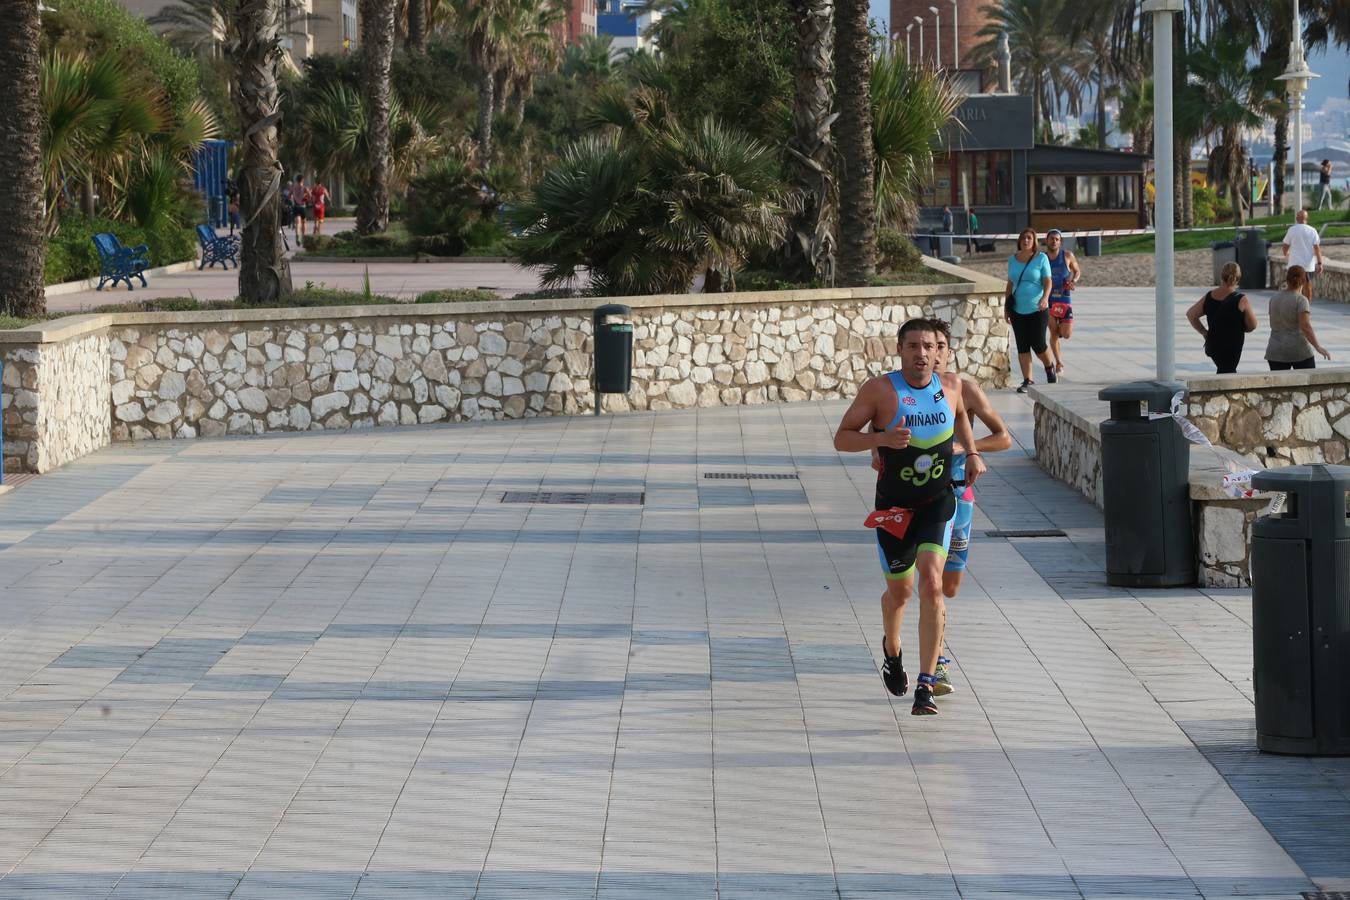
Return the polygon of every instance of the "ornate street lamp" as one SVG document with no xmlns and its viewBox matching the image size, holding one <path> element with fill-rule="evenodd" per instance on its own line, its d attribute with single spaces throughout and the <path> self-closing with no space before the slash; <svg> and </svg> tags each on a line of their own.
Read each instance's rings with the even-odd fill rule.
<svg viewBox="0 0 1350 900">
<path fill-rule="evenodd" d="M 1288 65 L 1283 74 L 1276 79 L 1285 83 L 1294 119 L 1294 148 L 1295 152 L 1294 181 L 1296 197 L 1295 211 L 1302 209 L 1304 205 L 1302 159 L 1302 121 L 1303 99 L 1311 79 L 1320 77 L 1309 69 L 1305 57 L 1301 37 L 1301 22 L 1298 0 L 1294 0 L 1293 13 L 1294 17 L 1293 38 L 1290 44 Z"/>
<path fill-rule="evenodd" d="M 924 56 L 923 45 L 923 19 L 919 16 L 914 16 L 913 21 L 919 28 L 919 64 L 922 65 Z"/>
<path fill-rule="evenodd" d="M 912 22 L 906 27 L 906 61 L 908 65 L 913 65 L 912 51 L 911 46 L 911 34 L 915 24 Z"/>
</svg>

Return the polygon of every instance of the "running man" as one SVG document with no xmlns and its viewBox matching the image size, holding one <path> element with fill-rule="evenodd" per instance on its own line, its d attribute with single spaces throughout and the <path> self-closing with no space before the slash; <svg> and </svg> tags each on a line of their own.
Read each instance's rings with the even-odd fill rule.
<svg viewBox="0 0 1350 900">
<path fill-rule="evenodd" d="M 946 326 L 924 319 L 911 319 L 901 327 L 898 340 L 901 369 L 866 382 L 843 417 L 834 438 L 835 449 L 845 452 L 879 451 L 880 463 L 873 514 L 867 523 L 874 526 L 886 587 L 881 599 L 883 623 L 882 681 L 893 696 L 902 696 L 909 690 L 900 641 L 904 610 L 917 580 L 920 603 L 920 669 L 912 710 L 913 715 L 931 715 L 939 712 L 933 698 L 937 663 L 943 643 L 944 603 L 941 577 L 956 503 L 951 487 L 953 438 L 967 449 L 976 446 L 963 396 L 963 381 L 957 375 L 940 373 L 938 338 Z M 987 470 L 977 449 L 967 453 L 966 480 L 972 484 Z"/>
<path fill-rule="evenodd" d="M 1074 253 L 1064 248 L 1062 234 L 1059 229 L 1050 229 L 1046 234 L 1046 253 L 1050 262 L 1052 286 L 1049 302 L 1049 347 L 1054 360 L 1055 372 L 1060 374 L 1064 369 L 1059 341 L 1070 339 L 1073 325 L 1072 290 L 1081 280 L 1081 269 Z"/>
</svg>

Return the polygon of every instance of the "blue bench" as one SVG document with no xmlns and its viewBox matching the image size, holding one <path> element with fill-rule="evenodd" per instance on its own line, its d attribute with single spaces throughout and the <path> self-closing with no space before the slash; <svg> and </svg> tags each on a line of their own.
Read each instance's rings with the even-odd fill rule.
<svg viewBox="0 0 1350 900">
<path fill-rule="evenodd" d="M 201 249 L 201 259 L 198 266 L 199 270 L 219 263 L 227 271 L 231 261 L 238 269 L 239 237 L 234 235 L 222 237 L 217 235 L 211 226 L 204 224 L 198 224 L 196 230 Z"/>
<path fill-rule="evenodd" d="M 148 285 L 143 271 L 149 267 L 148 246 L 144 244 L 129 248 L 122 245 L 116 236 L 110 233 L 97 233 L 92 238 L 100 260 L 100 280 L 95 290 L 101 290 L 110 281 L 113 287 L 120 281 L 124 281 L 129 291 L 134 289 L 131 279 L 139 276 L 143 287 Z"/>
</svg>

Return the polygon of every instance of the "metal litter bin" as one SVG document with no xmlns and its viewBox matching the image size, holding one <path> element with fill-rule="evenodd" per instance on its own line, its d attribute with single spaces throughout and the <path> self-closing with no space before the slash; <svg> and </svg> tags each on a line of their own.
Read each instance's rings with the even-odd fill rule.
<svg viewBox="0 0 1350 900">
<path fill-rule="evenodd" d="M 1221 284 L 1221 269 L 1228 263 L 1237 261 L 1236 241 L 1231 241 L 1211 242 L 1212 258 L 1212 276 L 1211 283 L 1215 285 Z"/>
<path fill-rule="evenodd" d="M 1149 419 L 1140 405 L 1146 403 L 1148 412 L 1170 412 L 1171 398 L 1185 387 L 1181 383 L 1150 381 L 1118 384 L 1099 391 L 1099 399 L 1110 402 L 1110 418 L 1100 425 L 1107 583 L 1130 587 L 1169 587 L 1193 584 L 1197 576 L 1189 492 L 1189 443 L 1172 417 Z"/>
<path fill-rule="evenodd" d="M 942 232 L 937 234 L 935 238 L 936 244 L 936 256 L 945 260 L 946 259 L 954 256 L 953 243 L 953 235 L 949 232 Z"/>
<path fill-rule="evenodd" d="M 595 412 L 599 414 L 601 406 L 601 393 L 627 393 L 631 386 L 633 335 L 633 324 L 626 322 L 609 322 L 605 320 L 610 316 L 631 316 L 631 308 L 622 304 L 604 304 L 593 311 L 594 355 L 593 376 L 596 395 Z"/>
<path fill-rule="evenodd" d="M 1267 285 L 1267 265 L 1269 244 L 1264 237 L 1264 230 L 1259 227 L 1238 229 L 1236 241 L 1236 259 L 1242 271 L 1242 275 L 1239 287 L 1246 289 L 1264 289 Z"/>
<path fill-rule="evenodd" d="M 1087 257 L 1100 257 L 1102 254 L 1102 236 L 1099 234 L 1089 234 L 1079 239 L 1084 243 L 1084 252 Z"/>
<path fill-rule="evenodd" d="M 1350 517 L 1347 502 L 1350 491 L 1350 467 L 1313 464 L 1257 472 L 1251 483 L 1260 490 L 1284 492 L 1288 497 L 1280 513 L 1259 517 L 1252 525 L 1251 563 L 1255 701 L 1258 749 L 1269 752 L 1306 755 L 1350 755 Z"/>
</svg>

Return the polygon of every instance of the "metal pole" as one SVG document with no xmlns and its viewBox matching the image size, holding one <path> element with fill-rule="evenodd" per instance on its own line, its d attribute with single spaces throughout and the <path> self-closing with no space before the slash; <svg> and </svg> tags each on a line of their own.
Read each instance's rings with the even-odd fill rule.
<svg viewBox="0 0 1350 900">
<path fill-rule="evenodd" d="M 953 10 L 952 35 L 953 46 L 952 49 L 952 68 L 955 72 L 959 67 L 959 41 L 958 18 L 958 0 L 950 0 Z"/>
<path fill-rule="evenodd" d="M 930 12 L 934 13 L 935 29 L 935 36 L 934 40 L 935 54 L 935 68 L 941 69 L 940 52 L 941 43 L 940 28 L 940 14 L 937 7 L 929 7 Z"/>
<path fill-rule="evenodd" d="M 910 23 L 906 29 L 906 61 L 908 65 L 913 65 L 912 46 L 911 36 L 912 36 L 913 23 Z"/>
<path fill-rule="evenodd" d="M 1142 9 L 1153 14 L 1154 146 L 1155 191 L 1155 244 L 1156 304 L 1155 308 L 1156 376 L 1158 381 L 1169 382 L 1175 379 L 1174 221 L 1174 203 L 1172 43 L 1172 15 L 1182 10 L 1182 0 L 1146 0 Z"/>
<path fill-rule="evenodd" d="M 1273 157 L 1269 164 L 1269 181 L 1267 194 L 1269 215 L 1273 217 L 1276 213 L 1276 199 L 1275 195 L 1276 187 L 1276 169 Z"/>
<path fill-rule="evenodd" d="M 923 21 L 921 17 L 915 15 L 914 21 L 918 26 L 919 63 L 922 67 L 924 60 Z"/>
<path fill-rule="evenodd" d="M 1303 165 L 1302 150 L 1302 125 L 1303 91 L 1297 89 L 1291 92 L 1295 136 L 1294 141 L 1295 156 L 1294 165 L 1294 181 L 1296 200 L 1294 207 L 1295 213 L 1304 208 L 1304 198 L 1302 180 Z"/>
</svg>

